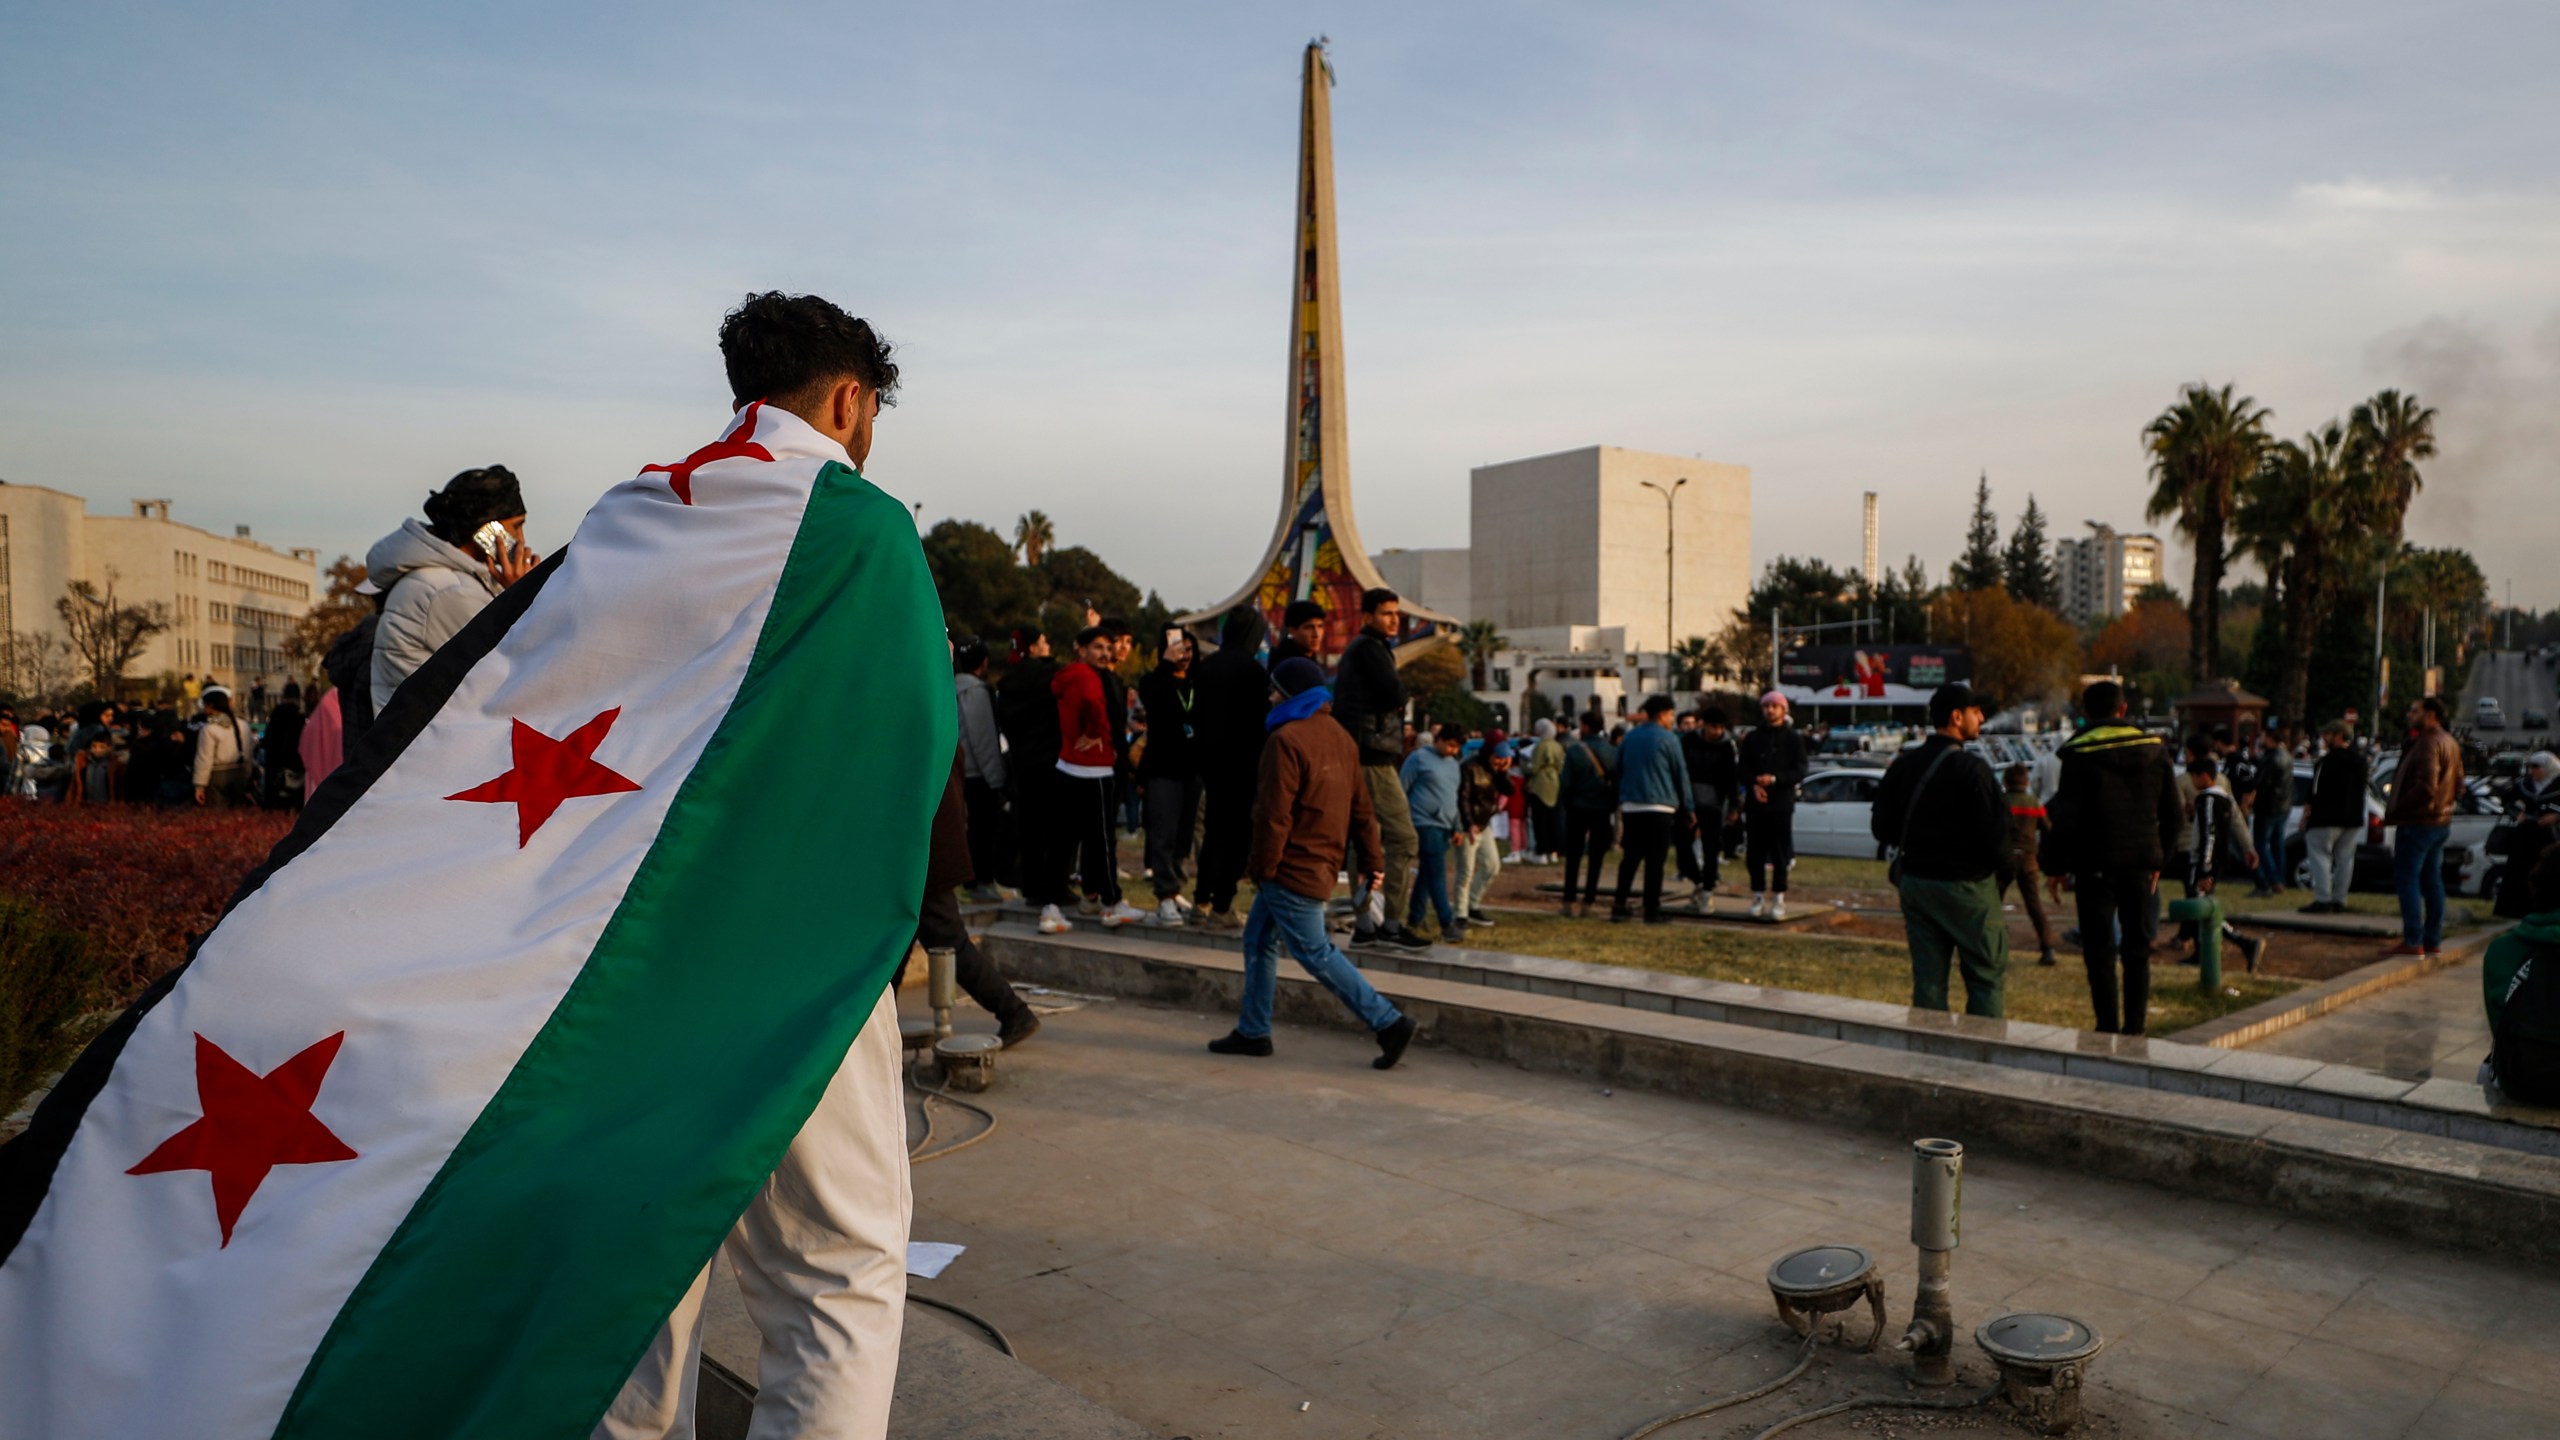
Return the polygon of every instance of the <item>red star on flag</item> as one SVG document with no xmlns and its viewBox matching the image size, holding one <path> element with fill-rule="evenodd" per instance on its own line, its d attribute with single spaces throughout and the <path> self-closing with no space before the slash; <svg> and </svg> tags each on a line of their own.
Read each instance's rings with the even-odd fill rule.
<svg viewBox="0 0 2560 1440">
<path fill-rule="evenodd" d="M 768 448 L 744 438 L 753 436 L 763 400 L 750 403 L 725 437 L 696 451 L 677 464 L 645 466 L 641 473 L 666 473 L 669 477 L 670 487 L 683 504 L 692 505 L 691 482 L 694 471 L 700 466 L 724 459 L 747 458 L 770 462 L 774 459 Z"/>
<path fill-rule="evenodd" d="M 643 787 L 591 757 L 619 715 L 618 707 L 601 712 L 563 739 L 552 739 L 518 719 L 512 719 L 513 770 L 445 799 L 486 803 L 514 803 L 518 808 L 520 849 L 568 798 L 636 791 Z"/>
<path fill-rule="evenodd" d="M 271 1169 L 276 1165 L 326 1163 L 358 1157 L 311 1113 L 311 1107 L 345 1036 L 343 1031 L 315 1043 L 262 1078 L 200 1034 L 196 1036 L 196 1067 L 201 1117 L 170 1137 L 127 1173 L 136 1175 L 189 1170 L 210 1171 L 223 1248 L 227 1246 L 238 1218 Z"/>
</svg>

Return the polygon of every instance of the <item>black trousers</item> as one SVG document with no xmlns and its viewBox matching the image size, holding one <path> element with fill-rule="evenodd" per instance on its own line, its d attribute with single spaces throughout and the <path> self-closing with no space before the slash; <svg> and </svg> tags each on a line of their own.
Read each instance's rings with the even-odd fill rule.
<svg viewBox="0 0 2560 1440">
<path fill-rule="evenodd" d="M 1115 809 L 1118 777 L 1085 778 L 1053 771 L 1050 788 L 1053 855 L 1050 863 L 1058 897 L 1068 896 L 1067 877 L 1071 870 L 1080 877 L 1082 893 L 1108 907 L 1123 899 L 1117 880 Z M 1064 898 L 1043 898 L 1042 904 L 1067 904 Z"/>
<path fill-rule="evenodd" d="M 2074 877 L 2077 915 L 2097 1030 L 2102 1033 L 2142 1034 L 2145 1030 L 2150 986 L 2150 960 L 2157 932 L 2156 895 L 2151 871 L 2130 870 L 2081 873 Z M 2116 969 L 2122 965 L 2122 1007 L 2120 1011 Z"/>
<path fill-rule="evenodd" d="M 1680 876 L 1703 890 L 1712 890 L 1720 881 L 1723 810 L 1714 786 L 1692 785 L 1695 804 L 1691 814 L 1695 821 L 1686 834 L 1675 834 L 1674 849 Z"/>
<path fill-rule="evenodd" d="M 1010 785 L 1015 852 L 1014 873 L 1025 898 L 1036 904 L 1062 903 L 1057 894 L 1064 889 L 1064 868 L 1055 869 L 1054 823 L 1051 818 L 1055 782 L 1060 778 L 1052 766 L 1014 765 Z"/>
<path fill-rule="evenodd" d="M 1751 888 L 1756 893 L 1773 890 L 1780 895 L 1786 892 L 1794 853 L 1792 832 L 1793 806 L 1756 805 L 1745 808 L 1745 857 Z"/>
<path fill-rule="evenodd" d="M 1626 811 L 1622 813 L 1623 843 L 1618 869 L 1615 903 L 1620 912 L 1627 908 L 1637 867 L 1641 864 L 1644 872 L 1643 913 L 1648 920 L 1660 916 L 1665 858 L 1677 834 L 1682 816 L 1674 812 Z"/>
<path fill-rule="evenodd" d="M 954 950 L 957 985 L 977 1004 L 1004 1024 L 1028 1013 L 1029 1008 L 971 938 L 965 926 L 956 892 L 945 889 L 926 895 L 920 914 L 917 943 L 927 950 L 948 948 Z M 903 963 L 898 980 L 902 983 L 906 974 Z"/>
<path fill-rule="evenodd" d="M 976 883 L 1018 885 L 1010 817 L 1002 790 L 978 778 L 963 778 L 968 821 L 967 840 Z"/>
<path fill-rule="evenodd" d="M 1527 807 L 1530 833 L 1534 852 L 1542 857 L 1556 855 L 1560 849 L 1561 814 L 1559 806 L 1544 804 L 1532 798 Z"/>
<path fill-rule="evenodd" d="M 1256 776 L 1250 771 L 1234 774 L 1210 773 L 1203 778 L 1204 819 L 1195 899 L 1198 904 L 1222 912 L 1231 910 L 1248 860 Z"/>
<path fill-rule="evenodd" d="M 1151 884 L 1159 902 L 1182 894 L 1203 798 L 1203 783 L 1195 776 L 1149 778 L 1144 781 L 1145 807 L 1145 858 Z"/>
<path fill-rule="evenodd" d="M 1569 807 L 1564 811 L 1565 900 L 1569 905 L 1575 899 L 1577 870 L 1587 859 L 1588 875 L 1582 898 L 1584 905 L 1596 903 L 1600 889 L 1603 858 L 1612 845 L 1615 811 Z"/>
</svg>

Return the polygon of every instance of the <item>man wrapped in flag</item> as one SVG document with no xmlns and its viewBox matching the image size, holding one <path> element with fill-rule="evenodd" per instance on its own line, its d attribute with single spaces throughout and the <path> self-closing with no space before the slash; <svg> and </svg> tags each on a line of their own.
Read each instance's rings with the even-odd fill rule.
<svg viewBox="0 0 2560 1440">
<path fill-rule="evenodd" d="M 941 614 L 908 510 L 858 473 L 898 371 L 870 327 L 818 298 L 764 294 L 727 316 L 720 338 L 737 410 L 719 440 L 608 491 L 561 553 L 502 595 L 406 682 L 183 969 L 154 988 L 91 1046 L 0 1160 L 0 1440 L 172 1437 L 561 1437 L 690 1433 L 690 1372 L 705 1266 L 724 1241 L 764 1340 L 757 1436 L 883 1434 L 899 1341 L 909 1201 L 891 978 L 916 929 L 930 823 L 956 743 Z M 864 764 L 812 775 L 803 741 L 811 714 L 874 719 Z"/>
</svg>

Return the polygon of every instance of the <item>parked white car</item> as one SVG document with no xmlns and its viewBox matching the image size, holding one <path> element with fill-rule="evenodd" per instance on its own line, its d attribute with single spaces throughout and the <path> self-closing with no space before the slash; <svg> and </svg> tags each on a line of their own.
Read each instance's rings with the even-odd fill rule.
<svg viewBox="0 0 2560 1440">
<path fill-rule="evenodd" d="M 1883 772 L 1876 768 L 1840 768 L 1813 771 L 1802 784 L 1795 813 L 1794 844 L 1798 854 L 1880 859 L 1880 848 L 1870 833 L 1873 800 Z"/>
</svg>

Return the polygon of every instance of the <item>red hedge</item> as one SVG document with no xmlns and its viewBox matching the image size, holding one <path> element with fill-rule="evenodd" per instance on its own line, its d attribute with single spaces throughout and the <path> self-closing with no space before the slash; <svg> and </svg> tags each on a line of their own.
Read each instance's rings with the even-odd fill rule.
<svg viewBox="0 0 2560 1440">
<path fill-rule="evenodd" d="M 238 885 L 290 828 L 293 816 L 282 812 L 148 809 L 123 806 L 69 806 L 0 799 L 0 891 L 23 897 L 50 923 L 85 936 L 110 1002 L 124 1004 L 184 958 L 189 939 L 209 931 Z"/>
</svg>

